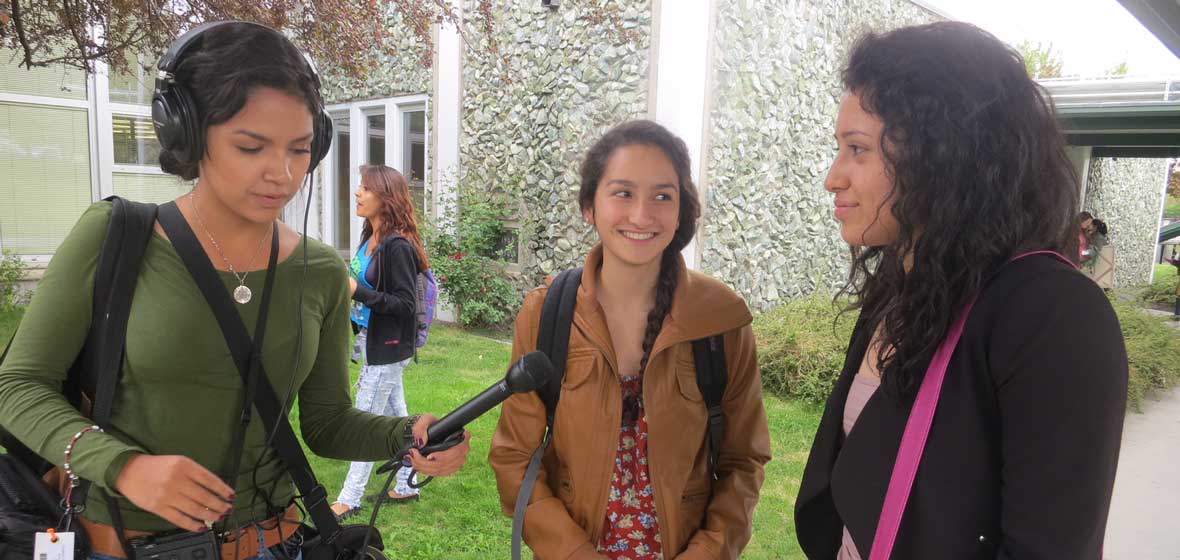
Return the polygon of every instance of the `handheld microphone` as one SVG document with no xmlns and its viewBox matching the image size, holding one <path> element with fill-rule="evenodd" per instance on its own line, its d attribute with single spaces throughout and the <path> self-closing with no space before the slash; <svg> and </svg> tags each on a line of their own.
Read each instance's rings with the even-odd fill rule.
<svg viewBox="0 0 1180 560">
<path fill-rule="evenodd" d="M 522 357 L 509 367 L 504 379 L 499 381 L 456 409 L 428 428 L 427 433 L 427 445 L 419 450 L 424 455 L 449 448 L 463 441 L 464 426 L 493 408 L 515 393 L 522 393 L 534 390 L 545 384 L 552 375 L 553 367 L 547 356 L 543 352 L 535 351 Z M 377 473 L 384 473 L 401 464 L 403 459 L 414 446 L 407 446 L 403 451 L 398 453 L 396 457 L 378 469 Z"/>
</svg>

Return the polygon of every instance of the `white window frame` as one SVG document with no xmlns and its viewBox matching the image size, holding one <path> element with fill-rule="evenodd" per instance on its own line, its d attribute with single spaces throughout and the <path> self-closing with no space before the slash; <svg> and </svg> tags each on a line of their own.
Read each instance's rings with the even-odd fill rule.
<svg viewBox="0 0 1180 560">
<path fill-rule="evenodd" d="M 349 191 L 347 199 L 352 201 L 360 182 L 360 167 L 365 161 L 368 151 L 367 116 L 372 114 L 384 113 L 386 136 L 384 159 L 390 166 L 400 170 L 406 167 L 408 146 L 404 141 L 403 125 L 405 114 L 417 111 L 424 112 L 426 130 L 430 129 L 429 97 L 426 93 L 327 105 L 326 109 L 333 118 L 346 117 L 349 128 Z M 337 168 L 338 148 L 334 134 L 332 145 L 323 165 L 325 172 L 323 203 L 320 213 L 324 244 L 336 246 L 336 192 L 328 193 L 329 188 L 335 189 L 339 172 L 344 171 Z M 362 227 L 359 221 L 350 222 L 348 246 L 349 256 L 358 244 Z M 425 134 L 424 185 L 430 175 L 430 134 Z"/>
<path fill-rule="evenodd" d="M 117 103 L 106 103 L 105 118 L 109 120 L 106 129 L 108 133 L 100 140 L 108 144 L 106 153 L 110 155 L 110 173 L 125 173 L 149 175 L 168 175 L 158 165 L 134 164 L 120 164 L 114 162 L 113 149 L 113 116 L 130 117 L 137 117 L 151 119 L 151 106 Z M 113 192 L 113 176 L 110 182 Z"/>
</svg>

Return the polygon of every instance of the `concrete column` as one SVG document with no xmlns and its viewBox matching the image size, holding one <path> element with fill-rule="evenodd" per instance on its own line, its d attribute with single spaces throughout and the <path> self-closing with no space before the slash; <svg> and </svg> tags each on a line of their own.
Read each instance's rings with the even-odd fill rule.
<svg viewBox="0 0 1180 560">
<path fill-rule="evenodd" d="M 462 103 L 462 46 L 461 39 L 454 25 L 450 23 L 442 23 L 437 27 L 436 58 L 435 64 L 433 102 L 429 105 L 433 113 L 432 118 L 437 135 L 436 159 L 431 166 L 434 170 L 433 211 L 435 217 L 455 203 L 457 183 L 461 170 L 459 155 L 460 122 Z M 454 4 L 455 10 L 462 17 L 462 4 Z"/>
<path fill-rule="evenodd" d="M 1080 187 L 1079 205 L 1083 208 L 1087 192 L 1088 173 L 1091 159 L 1092 147 L 1088 146 L 1069 146 L 1065 149 L 1073 165 L 1079 181 Z"/>
<path fill-rule="evenodd" d="M 432 100 L 428 103 L 434 134 L 436 159 L 428 164 L 432 170 L 433 180 L 431 208 L 435 219 L 453 209 L 457 199 L 457 184 L 461 171 L 461 165 L 459 153 L 460 123 L 462 104 L 462 41 L 454 24 L 444 22 L 436 27 L 436 50 L 434 63 Z M 457 319 L 454 308 L 449 305 L 442 305 L 436 312 L 439 319 L 452 322 Z M 458 16 L 462 17 L 462 3 L 455 3 L 454 7 Z"/>
<path fill-rule="evenodd" d="M 703 203 L 705 199 L 705 158 L 711 40 L 715 18 L 714 0 L 677 0 L 673 2 L 656 0 L 653 4 L 652 68 L 653 84 L 649 91 L 649 115 L 684 140 L 688 148 L 692 163 L 692 178 L 697 185 Z M 698 268 L 697 239 L 682 251 L 689 268 Z"/>
</svg>

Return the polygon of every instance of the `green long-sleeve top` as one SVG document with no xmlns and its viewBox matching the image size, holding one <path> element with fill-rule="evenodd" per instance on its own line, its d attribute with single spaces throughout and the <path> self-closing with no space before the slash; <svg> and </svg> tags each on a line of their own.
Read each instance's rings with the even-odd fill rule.
<svg viewBox="0 0 1180 560">
<path fill-rule="evenodd" d="M 85 515 L 96 522 L 111 523 L 102 495 L 111 491 L 126 462 L 137 453 L 187 456 L 220 476 L 226 470 L 244 392 L 243 383 L 213 313 L 169 240 L 153 233 L 138 278 L 128 328 L 125 360 L 109 429 L 104 433 L 86 433 L 74 448 L 71 466 L 80 477 L 93 481 L 102 490 L 89 493 Z M 267 376 L 281 399 L 289 389 L 298 396 L 298 419 L 292 418 L 311 452 L 327 458 L 376 461 L 388 458 L 402 445 L 405 419 L 371 415 L 351 407 L 348 376 L 349 296 L 346 264 L 331 247 L 309 240 L 306 290 L 301 308 L 298 304 L 304 256 L 301 247 L 277 266 L 262 357 Z M 55 254 L 26 311 L 7 359 L 0 368 L 0 423 L 41 456 L 61 466 L 66 445 L 74 434 L 91 423 L 64 400 L 59 388 L 85 341 L 91 318 L 95 269 L 111 212 L 111 203 L 101 202 L 89 207 Z M 256 411 L 247 432 L 242 463 L 234 485 L 237 497 L 229 527 L 268 517 L 260 493 L 276 488 L 270 503 L 284 507 L 296 492 L 273 449 L 265 447 L 267 432 Z M 127 528 L 155 532 L 176 527 L 118 497 Z M 235 305 L 249 331 L 254 332 L 266 272 L 249 273 L 246 283 L 256 295 L 247 305 Z M 239 283 L 230 272 L 219 273 L 229 290 Z M 302 312 L 303 338 L 299 347 L 296 312 Z"/>
</svg>

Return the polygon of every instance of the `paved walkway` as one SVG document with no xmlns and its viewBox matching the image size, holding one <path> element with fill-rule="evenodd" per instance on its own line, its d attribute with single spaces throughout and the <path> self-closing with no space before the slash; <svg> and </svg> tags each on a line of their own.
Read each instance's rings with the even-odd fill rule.
<svg viewBox="0 0 1180 560">
<path fill-rule="evenodd" d="M 1143 404 L 1143 414 L 1129 413 L 1126 418 L 1118 468 L 1105 545 L 1105 560 L 1180 560 L 1180 387 L 1166 394 L 1158 401 L 1149 400 Z"/>
</svg>

